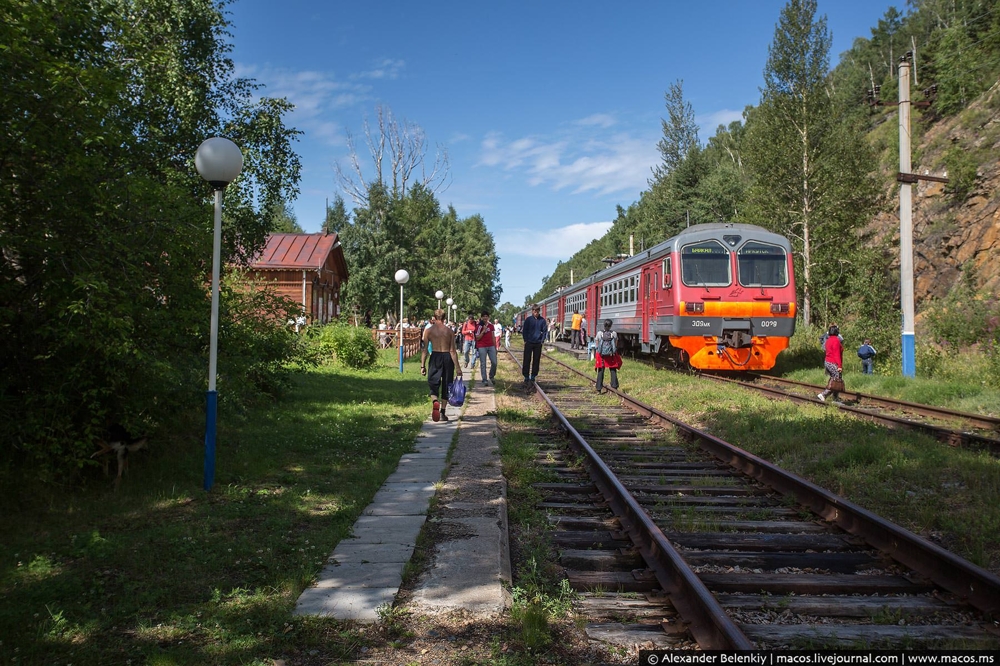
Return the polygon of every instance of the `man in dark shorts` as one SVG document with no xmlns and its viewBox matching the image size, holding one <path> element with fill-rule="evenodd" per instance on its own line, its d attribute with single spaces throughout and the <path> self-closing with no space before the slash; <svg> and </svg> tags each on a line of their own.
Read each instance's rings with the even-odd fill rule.
<svg viewBox="0 0 1000 666">
<path fill-rule="evenodd" d="M 431 325 L 423 331 L 424 346 L 421 356 L 421 374 L 427 376 L 432 401 L 432 421 L 449 421 L 446 413 L 450 387 L 457 371 L 458 378 L 463 376 L 455 345 L 455 333 L 444 324 L 445 312 L 442 308 L 435 311 Z M 432 350 L 430 354 L 430 368 L 428 372 L 428 341 Z"/>
</svg>

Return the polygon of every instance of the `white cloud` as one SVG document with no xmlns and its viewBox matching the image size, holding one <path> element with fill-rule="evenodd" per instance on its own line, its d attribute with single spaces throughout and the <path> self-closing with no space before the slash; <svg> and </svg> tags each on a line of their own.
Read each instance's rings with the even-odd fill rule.
<svg viewBox="0 0 1000 666">
<path fill-rule="evenodd" d="M 268 97 L 287 98 L 295 107 L 288 124 L 306 132 L 303 140 L 317 140 L 330 145 L 338 145 L 343 143 L 342 131 L 338 124 L 329 120 L 329 112 L 356 106 L 371 99 L 371 86 L 361 83 L 338 81 L 329 72 L 313 71 L 297 71 L 284 68 L 262 67 L 238 67 L 238 76 L 254 79 L 265 86 L 259 93 Z"/>
<path fill-rule="evenodd" d="M 386 58 L 374 63 L 373 69 L 355 74 L 350 78 L 375 79 L 395 79 L 399 77 L 401 71 L 405 66 L 405 61 Z"/>
<path fill-rule="evenodd" d="M 566 260 L 595 239 L 602 237 L 612 226 L 613 222 L 594 222 L 592 223 L 577 223 L 557 228 L 546 230 L 519 228 L 505 228 L 494 233 L 498 255 L 505 257 L 515 255 L 551 259 Z"/>
<path fill-rule="evenodd" d="M 617 120 L 611 114 L 595 114 L 576 121 L 574 124 L 581 126 L 598 126 L 604 128 L 610 127 L 616 124 Z"/>
<path fill-rule="evenodd" d="M 699 134 L 702 141 L 714 135 L 719 125 L 728 126 L 731 122 L 743 119 L 743 112 L 727 109 L 723 109 L 706 115 L 696 117 L 696 121 L 699 125 Z"/>
<path fill-rule="evenodd" d="M 623 192 L 637 192 L 646 189 L 651 167 L 660 160 L 653 139 L 632 137 L 625 132 L 605 137 L 597 137 L 588 132 L 588 136 L 545 140 L 535 137 L 526 137 L 507 142 L 500 133 L 491 132 L 482 140 L 479 165 L 501 168 L 506 171 L 523 171 L 528 183 L 534 186 L 547 186 L 556 191 L 566 189 L 575 194 L 591 191 L 601 195 Z"/>
</svg>

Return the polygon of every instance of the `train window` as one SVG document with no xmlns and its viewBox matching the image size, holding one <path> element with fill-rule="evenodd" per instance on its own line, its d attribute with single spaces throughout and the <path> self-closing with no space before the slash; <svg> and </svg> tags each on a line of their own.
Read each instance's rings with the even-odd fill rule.
<svg viewBox="0 0 1000 666">
<path fill-rule="evenodd" d="M 671 258 L 667 257 L 662 261 L 663 288 L 668 289 L 672 286 L 671 263 Z"/>
<path fill-rule="evenodd" d="M 636 289 L 633 285 L 630 289 L 630 302 L 636 302 L 637 298 L 636 297 Z"/>
<path fill-rule="evenodd" d="M 739 282 L 742 286 L 753 287 L 782 287 L 788 284 L 786 251 L 781 247 L 757 241 L 748 241 L 737 252 L 737 260 Z"/>
<path fill-rule="evenodd" d="M 732 281 L 730 270 L 730 253 L 720 242 L 713 240 L 707 240 L 682 247 L 681 252 L 681 276 L 684 284 L 690 286 L 729 286 Z"/>
</svg>

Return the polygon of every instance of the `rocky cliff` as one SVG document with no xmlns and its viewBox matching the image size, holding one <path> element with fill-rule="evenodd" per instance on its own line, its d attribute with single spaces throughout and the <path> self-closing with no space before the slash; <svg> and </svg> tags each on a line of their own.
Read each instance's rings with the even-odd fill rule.
<svg viewBox="0 0 1000 666">
<path fill-rule="evenodd" d="M 1000 152 L 1000 90 L 997 84 L 959 116 L 931 124 L 921 136 L 915 138 L 913 168 L 914 173 L 950 177 L 949 185 L 923 180 L 913 187 L 914 269 L 914 288 L 917 311 L 932 297 L 942 298 L 961 278 L 964 271 L 974 270 L 975 285 L 984 290 L 1000 291 Z M 879 215 L 867 230 L 880 240 L 887 240 L 898 254 L 899 240 L 898 186 L 894 183 L 898 160 L 886 167 L 886 177 L 893 185 L 890 194 L 889 212 Z M 967 192 L 954 193 L 955 175 L 949 176 L 947 165 L 957 163 L 966 170 Z M 898 119 L 894 114 L 888 121 L 898 126 Z"/>
</svg>

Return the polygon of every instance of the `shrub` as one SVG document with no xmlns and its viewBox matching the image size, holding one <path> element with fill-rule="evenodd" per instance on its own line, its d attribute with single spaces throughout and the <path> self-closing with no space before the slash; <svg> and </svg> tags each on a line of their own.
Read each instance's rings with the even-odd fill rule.
<svg viewBox="0 0 1000 666">
<path fill-rule="evenodd" d="M 959 199 L 964 199 L 975 187 L 977 176 L 978 161 L 975 152 L 963 148 L 959 146 L 954 146 L 945 154 L 944 162 L 948 172 L 949 181 L 945 189 Z"/>
<path fill-rule="evenodd" d="M 1000 322 L 1000 301 L 992 292 L 977 292 L 974 287 L 975 279 L 973 270 L 965 270 L 962 279 L 945 298 L 937 300 L 926 309 L 925 316 L 931 335 L 936 342 L 957 347 L 989 342 L 994 339 Z"/>
<path fill-rule="evenodd" d="M 352 326 L 340 321 L 323 326 L 314 326 L 308 329 L 309 341 L 314 355 L 321 362 L 336 361 L 354 369 L 362 369 L 374 366 L 378 358 L 377 347 L 369 328 Z"/>
</svg>

